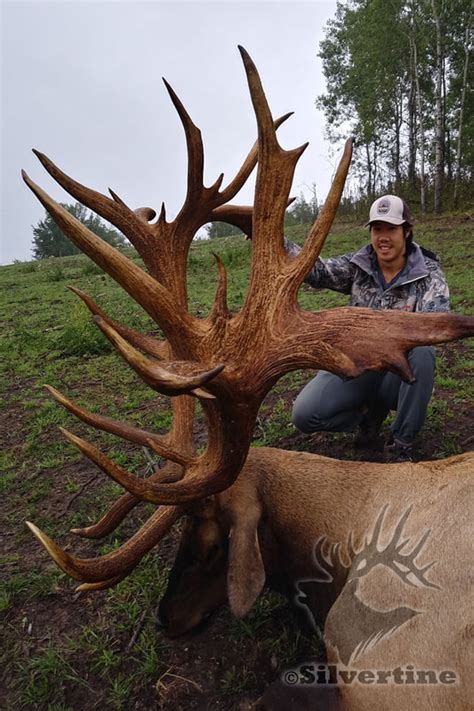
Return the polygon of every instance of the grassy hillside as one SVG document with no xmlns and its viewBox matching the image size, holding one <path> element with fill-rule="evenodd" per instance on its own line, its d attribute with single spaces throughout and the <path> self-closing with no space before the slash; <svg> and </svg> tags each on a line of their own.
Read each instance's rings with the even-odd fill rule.
<svg viewBox="0 0 474 711">
<path fill-rule="evenodd" d="M 79 455 L 59 434 L 56 427 L 62 424 L 100 444 L 116 461 L 141 474 L 151 469 L 150 453 L 105 434 L 90 431 L 49 398 L 41 385 L 49 383 L 87 408 L 150 429 L 165 432 L 170 423 L 169 401 L 149 390 L 115 353 L 92 322 L 86 309 L 65 286 L 69 284 L 85 290 L 112 317 L 139 330 L 159 336 L 156 326 L 124 292 L 84 256 L 0 266 L 1 360 L 1 416 L 2 561 L 4 572 L 0 595 L 4 634 L 0 704 L 5 709 L 83 709 L 186 708 L 239 708 L 244 701 L 255 702 L 265 685 L 299 656 L 312 653 L 314 643 L 299 636 L 285 602 L 273 594 L 265 594 L 247 619 L 237 623 L 224 610 L 202 635 L 172 642 L 154 632 L 153 610 L 166 585 L 166 570 L 172 559 L 176 536 L 170 536 L 160 550 L 148 555 L 132 575 L 109 592 L 77 596 L 73 582 L 56 568 L 25 527 L 24 520 L 30 519 L 79 556 L 92 556 L 116 548 L 146 519 L 153 507 L 138 507 L 110 541 L 86 543 L 67 534 L 68 529 L 95 521 L 121 490 Z M 439 351 L 436 391 L 417 453 L 418 458 L 440 457 L 473 448 L 472 361 L 473 341 L 442 346 Z M 352 448 L 352 435 L 299 435 L 290 423 L 291 400 L 312 373 L 302 371 L 283 378 L 261 408 L 254 443 L 305 449 L 343 458 L 370 456 Z M 211 250 L 221 255 L 229 274 L 229 308 L 238 310 L 247 287 L 250 243 L 235 237 L 192 245 L 189 261 L 190 308 L 194 314 L 205 316 L 213 300 L 217 279 Z M 472 221 L 458 218 L 436 220 L 417 227 L 415 240 L 439 253 L 451 288 L 453 311 L 474 314 L 474 290 L 472 278 Z M 364 230 L 339 223 L 329 238 L 323 254 L 340 254 L 360 247 L 368 237 Z M 316 292 L 304 286 L 299 297 L 304 308 L 319 309 L 346 304 L 346 298 L 331 292 Z M 294 228 L 287 236 L 301 242 L 305 230 Z"/>
</svg>

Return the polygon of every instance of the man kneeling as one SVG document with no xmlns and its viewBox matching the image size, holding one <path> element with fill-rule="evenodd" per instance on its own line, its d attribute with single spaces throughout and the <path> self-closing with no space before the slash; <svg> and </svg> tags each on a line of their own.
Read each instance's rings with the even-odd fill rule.
<svg viewBox="0 0 474 711">
<path fill-rule="evenodd" d="M 449 292 L 446 280 L 436 255 L 413 242 L 412 221 L 406 203 L 398 196 L 386 195 L 375 201 L 371 206 L 368 224 L 371 242 L 357 252 L 325 260 L 319 258 L 305 281 L 316 289 L 327 288 L 350 295 L 350 305 L 378 309 L 398 309 L 411 312 L 450 311 Z M 359 445 L 368 446 L 375 442 L 388 412 L 393 409 L 397 412 L 391 428 L 391 437 L 384 446 L 388 461 L 411 461 L 413 441 L 423 425 L 433 389 L 435 365 L 435 353 L 433 347 L 418 347 L 409 352 L 408 359 L 416 379 L 413 384 L 407 384 L 398 376 L 389 372 L 369 372 L 348 381 L 323 370 L 304 387 L 296 399 L 293 410 L 293 422 L 297 428 L 306 433 L 319 431 L 346 432 L 360 428 Z M 301 248 L 287 240 L 285 246 L 290 254 L 297 254 Z"/>
</svg>

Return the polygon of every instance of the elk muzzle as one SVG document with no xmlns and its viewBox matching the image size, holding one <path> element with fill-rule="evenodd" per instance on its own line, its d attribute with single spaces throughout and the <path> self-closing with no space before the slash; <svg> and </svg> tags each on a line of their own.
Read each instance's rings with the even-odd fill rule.
<svg viewBox="0 0 474 711">
<path fill-rule="evenodd" d="M 228 539 L 226 534 L 215 520 L 191 518 L 186 521 L 177 555 L 170 574 L 167 589 L 158 606 L 156 621 L 157 629 L 162 630 L 169 637 L 176 637 L 196 629 L 216 610 L 227 602 Z"/>
</svg>

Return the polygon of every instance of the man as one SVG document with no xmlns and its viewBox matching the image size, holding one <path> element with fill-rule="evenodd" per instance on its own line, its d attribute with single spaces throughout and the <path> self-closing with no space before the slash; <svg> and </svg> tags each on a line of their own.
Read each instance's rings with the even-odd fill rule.
<svg viewBox="0 0 474 711">
<path fill-rule="evenodd" d="M 400 197 L 386 194 L 372 203 L 368 224 L 371 242 L 357 252 L 325 260 L 319 258 L 305 281 L 315 288 L 328 288 L 350 295 L 350 305 L 378 309 L 397 309 L 412 312 L 449 311 L 449 290 L 437 256 L 413 242 L 412 222 L 407 205 Z M 359 445 L 369 446 L 375 442 L 388 412 L 392 409 L 396 410 L 396 416 L 391 428 L 391 436 L 385 445 L 386 458 L 390 461 L 411 461 L 413 443 L 425 420 L 428 404 L 433 391 L 435 356 L 433 347 L 417 347 L 407 355 L 416 379 L 416 383 L 408 384 L 391 372 L 369 372 L 351 380 L 344 381 L 336 375 L 322 371 L 304 387 L 294 403 L 293 422 L 297 428 L 306 433 L 321 431 L 351 431 L 360 427 Z M 287 252 L 296 254 L 301 248 L 286 240 Z"/>
</svg>

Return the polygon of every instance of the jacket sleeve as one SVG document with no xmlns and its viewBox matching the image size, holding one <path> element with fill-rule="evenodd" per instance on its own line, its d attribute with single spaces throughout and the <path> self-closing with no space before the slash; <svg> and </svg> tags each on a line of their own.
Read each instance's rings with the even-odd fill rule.
<svg viewBox="0 0 474 711">
<path fill-rule="evenodd" d="M 314 266 L 306 277 L 304 281 L 314 288 L 319 289 L 326 288 L 346 294 L 350 294 L 355 272 L 355 266 L 350 261 L 352 253 L 340 257 L 330 258 L 325 260 L 318 258 Z M 301 247 L 290 241 L 285 238 L 285 248 L 288 254 L 295 257 L 301 251 Z"/>
<path fill-rule="evenodd" d="M 444 274 L 438 262 L 429 264 L 430 276 L 427 287 L 420 296 L 417 301 L 416 312 L 450 312 L 450 297 L 449 288 Z"/>
</svg>

